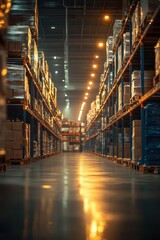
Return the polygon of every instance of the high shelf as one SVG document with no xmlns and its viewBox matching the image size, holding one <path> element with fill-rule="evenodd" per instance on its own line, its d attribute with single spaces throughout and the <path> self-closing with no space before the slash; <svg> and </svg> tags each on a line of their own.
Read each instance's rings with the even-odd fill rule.
<svg viewBox="0 0 160 240">
<path fill-rule="evenodd" d="M 130 165 L 153 166 L 160 166 L 160 116 L 159 112 L 160 108 L 160 43 L 159 39 L 160 27 L 159 23 L 160 15 L 160 5 L 159 1 L 138 1 L 134 0 L 130 6 L 127 17 L 121 20 L 116 20 L 113 29 L 113 35 L 107 39 L 106 46 L 107 59 L 104 65 L 104 72 L 101 77 L 99 92 L 100 104 L 98 108 L 95 107 L 87 117 L 86 137 L 85 148 L 87 150 L 115 160 Z"/>
<path fill-rule="evenodd" d="M 26 1 L 21 3 L 14 1 L 11 10 L 9 21 L 10 25 L 8 29 L 7 40 L 7 45 L 8 53 L 7 62 L 8 76 L 7 81 L 8 85 L 7 104 L 6 136 L 5 146 L 6 148 L 6 160 L 11 163 L 26 163 L 32 159 L 36 159 L 51 155 L 60 152 L 61 148 L 61 113 L 57 106 L 57 90 L 55 86 L 46 60 L 43 52 L 38 51 L 37 43 L 38 39 L 38 19 L 37 0 L 30 2 Z M 19 8 L 19 4 L 25 5 L 23 7 Z M 24 9 L 20 11 L 19 9 Z"/>
<path fill-rule="evenodd" d="M 61 127 L 62 140 L 63 144 L 62 148 L 64 152 L 78 152 L 83 150 L 83 145 L 85 138 L 84 140 L 85 128 L 84 123 L 77 122 L 73 121 L 69 121 L 68 119 L 64 118 L 62 121 L 62 129 Z"/>
<path fill-rule="evenodd" d="M 2 171 L 6 169 L 5 160 L 5 153 L 6 155 L 5 148 L 4 134 L 5 135 L 4 123 L 6 115 L 6 109 L 5 105 L 6 101 L 6 76 L 7 72 L 6 67 L 6 30 L 8 26 L 8 14 L 11 6 L 11 2 L 10 0 L 6 0 L 4 1 L 0 1 L 0 171 Z"/>
</svg>

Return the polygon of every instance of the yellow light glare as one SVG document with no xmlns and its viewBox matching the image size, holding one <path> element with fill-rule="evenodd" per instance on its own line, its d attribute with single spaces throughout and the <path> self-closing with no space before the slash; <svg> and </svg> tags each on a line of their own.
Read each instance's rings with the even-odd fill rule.
<svg viewBox="0 0 160 240">
<path fill-rule="evenodd" d="M 96 75 L 93 73 L 92 72 L 91 77 L 94 77 Z"/>
<path fill-rule="evenodd" d="M 88 99 L 86 95 L 84 98 L 84 99 Z"/>
<path fill-rule="evenodd" d="M 88 96 L 88 93 L 85 93 L 86 96 Z"/>
<path fill-rule="evenodd" d="M 2 68 L 1 75 L 2 76 L 4 76 L 2 77 L 6 76 L 7 72 L 7 69 L 5 67 L 3 70 Z"/>
<path fill-rule="evenodd" d="M 93 64 L 93 68 L 96 69 L 97 67 L 97 65 L 95 64 Z"/>
<path fill-rule="evenodd" d="M 90 80 L 89 85 L 92 85 L 94 83 L 91 81 Z"/>
<path fill-rule="evenodd" d="M 89 90 L 92 88 L 90 87 L 86 88 Z"/>
<path fill-rule="evenodd" d="M 53 187 L 50 185 L 42 185 L 42 188 L 45 189 L 51 189 Z"/>
<path fill-rule="evenodd" d="M 102 48 L 104 45 L 104 43 L 103 42 L 99 42 L 98 45 L 98 47 Z"/>
<path fill-rule="evenodd" d="M 99 57 L 100 56 L 96 55 L 95 58 L 98 59 Z"/>
<path fill-rule="evenodd" d="M 109 20 L 110 16 L 109 18 L 109 15 L 105 15 L 104 18 L 104 20 Z"/>
</svg>

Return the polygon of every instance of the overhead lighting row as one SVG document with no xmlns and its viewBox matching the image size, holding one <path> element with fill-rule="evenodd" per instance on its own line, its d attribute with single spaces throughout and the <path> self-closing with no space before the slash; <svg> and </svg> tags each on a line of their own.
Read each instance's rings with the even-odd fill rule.
<svg viewBox="0 0 160 240">
<path fill-rule="evenodd" d="M 87 102 L 83 102 L 81 106 L 81 108 L 79 114 L 78 121 L 81 121 L 81 118 L 83 113 L 84 107 L 86 103 Z M 93 81 L 90 80 L 88 83 L 87 87 L 88 88 L 86 89 L 90 91 L 93 84 Z M 84 96 L 84 101 L 86 101 L 87 100 L 89 95 L 88 91 L 87 91 Z M 98 65 L 94 63 L 92 66 L 92 68 L 96 70 L 98 67 Z M 91 72 L 90 77 L 93 78 L 95 77 L 95 73 L 93 72 Z M 95 55 L 94 57 L 95 59 L 99 59 L 99 55 Z"/>
</svg>

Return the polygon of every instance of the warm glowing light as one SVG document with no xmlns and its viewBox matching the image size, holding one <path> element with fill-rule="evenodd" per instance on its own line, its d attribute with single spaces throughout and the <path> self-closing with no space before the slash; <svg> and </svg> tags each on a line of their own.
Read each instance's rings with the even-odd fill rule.
<svg viewBox="0 0 160 240">
<path fill-rule="evenodd" d="M 91 233 L 92 237 L 95 237 L 97 233 L 97 222 L 94 220 L 93 219 L 91 226 Z"/>
<path fill-rule="evenodd" d="M 7 72 L 7 69 L 5 67 L 3 70 L 2 68 L 1 74 L 3 77 L 6 76 Z"/>
<path fill-rule="evenodd" d="M 98 45 L 98 47 L 102 48 L 104 45 L 104 43 L 103 42 L 99 42 Z"/>
<path fill-rule="evenodd" d="M 93 73 L 92 72 L 91 77 L 94 77 L 96 75 Z"/>
<path fill-rule="evenodd" d="M 64 78 L 62 81 L 63 82 L 65 82 Z"/>
<path fill-rule="evenodd" d="M 99 57 L 100 56 L 96 55 L 95 58 L 98 59 Z"/>
<path fill-rule="evenodd" d="M 89 90 L 92 88 L 90 87 L 86 88 Z"/>
<path fill-rule="evenodd" d="M 80 110 L 79 117 L 78 116 L 78 121 L 82 120 L 81 119 L 82 114 L 82 110 Z"/>
<path fill-rule="evenodd" d="M 104 20 L 109 20 L 110 16 L 109 18 L 109 15 L 105 15 L 104 18 Z"/>
<path fill-rule="evenodd" d="M 43 190 L 44 189 L 49 189 L 53 187 L 49 185 L 48 185 L 42 185 Z"/>
<path fill-rule="evenodd" d="M 87 95 L 86 97 L 85 95 L 84 99 L 88 99 Z"/>
<path fill-rule="evenodd" d="M 97 65 L 95 64 L 93 64 L 93 68 L 96 69 L 97 67 Z"/>
<path fill-rule="evenodd" d="M 88 96 L 88 93 L 85 93 L 86 96 Z"/>
<path fill-rule="evenodd" d="M 92 85 L 94 83 L 91 81 L 90 80 L 89 85 Z"/>
</svg>

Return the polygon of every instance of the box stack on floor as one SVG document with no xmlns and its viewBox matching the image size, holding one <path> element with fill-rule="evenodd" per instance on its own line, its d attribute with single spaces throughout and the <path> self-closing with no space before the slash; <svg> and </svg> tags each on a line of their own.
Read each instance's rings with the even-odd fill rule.
<svg viewBox="0 0 160 240">
<path fill-rule="evenodd" d="M 6 153 L 5 148 L 5 144 L 4 140 L 5 132 L 4 123 L 6 116 L 6 109 L 5 105 L 6 99 L 6 76 L 7 72 L 6 67 L 6 30 L 8 26 L 8 14 L 10 10 L 11 4 L 11 0 L 3 0 L 5 1 L 0 1 L 0 170 L 5 170 L 5 155 Z"/>
<path fill-rule="evenodd" d="M 24 124 L 23 122 L 17 121 L 14 122 L 10 121 L 5 121 L 6 134 L 5 139 L 6 156 L 6 160 L 18 160 L 30 158 L 30 125 L 28 124 Z"/>
<path fill-rule="evenodd" d="M 142 155 L 142 144 L 141 129 L 142 125 L 141 127 L 141 120 L 133 120 L 132 127 L 132 162 L 136 163 L 137 162 L 141 159 Z"/>
</svg>

